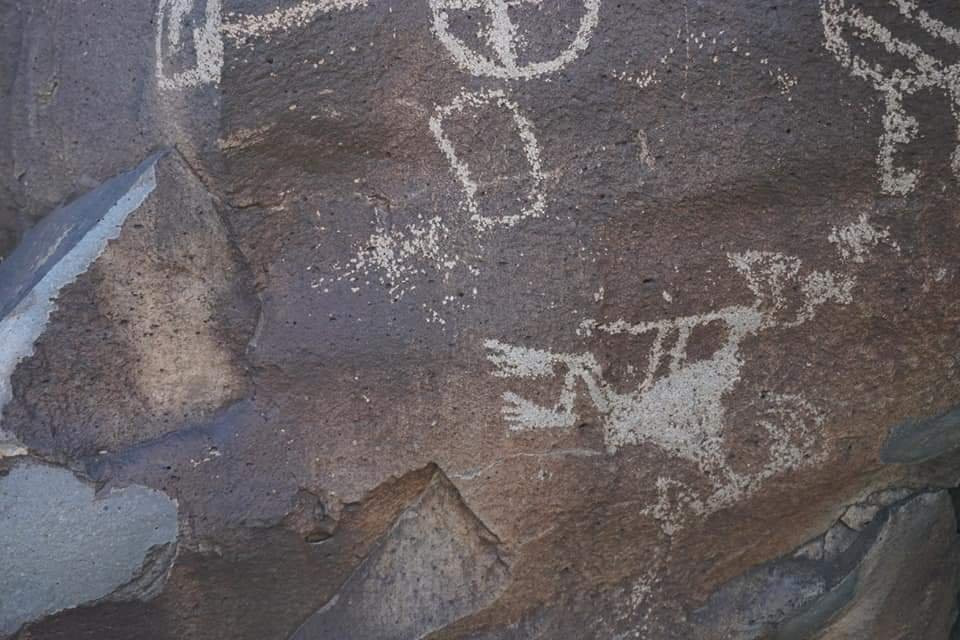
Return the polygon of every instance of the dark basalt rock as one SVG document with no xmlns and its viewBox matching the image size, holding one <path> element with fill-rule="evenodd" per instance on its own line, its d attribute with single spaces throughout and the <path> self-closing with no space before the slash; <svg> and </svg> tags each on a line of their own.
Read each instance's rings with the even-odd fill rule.
<svg viewBox="0 0 960 640">
<path fill-rule="evenodd" d="M 308 640 L 343 637 L 359 637 L 377 639 L 422 637 L 494 602 L 508 581 L 508 569 L 497 553 L 495 538 L 465 506 L 454 488 L 438 470 L 417 501 L 401 514 L 394 528 L 329 602 L 306 621 L 290 640 Z"/>
</svg>

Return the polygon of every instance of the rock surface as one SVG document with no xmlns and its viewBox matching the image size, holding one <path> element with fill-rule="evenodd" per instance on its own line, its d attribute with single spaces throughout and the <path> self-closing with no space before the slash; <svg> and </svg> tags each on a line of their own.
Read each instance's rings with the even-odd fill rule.
<svg viewBox="0 0 960 640">
<path fill-rule="evenodd" d="M 960 361 L 958 96 L 960 7 L 926 0 L 663 1 L 659 0 L 177 0 L 5 1 L 0 6 L 0 295 L 0 502 L 40 492 L 52 474 L 69 489 L 51 513 L 74 514 L 97 541 L 69 545 L 69 522 L 0 515 L 4 539 L 0 584 L 1 633 L 25 639 L 550 639 L 947 638 L 957 610 L 957 525 L 947 493 L 960 483 Z M 109 575 L 78 587 L 39 559 L 111 563 L 118 547 L 127 554 Z M 139 528 L 153 521 L 142 505 L 93 517 L 90 504 L 149 496 L 173 511 L 153 540 Z M 32 581 L 10 585 L 10 557 Z M 28 541 L 40 556 L 16 554 Z"/>
<path fill-rule="evenodd" d="M 159 592 L 173 562 L 177 541 L 177 505 L 161 492 L 134 486 L 95 495 L 94 489 L 66 470 L 40 465 L 18 464 L 0 482 L 0 537 L 4 542 L 0 555 L 0 563 L 4 568 L 0 581 L 0 633 L 9 635 L 25 624 L 63 610 L 100 601 L 146 599 Z"/>
</svg>

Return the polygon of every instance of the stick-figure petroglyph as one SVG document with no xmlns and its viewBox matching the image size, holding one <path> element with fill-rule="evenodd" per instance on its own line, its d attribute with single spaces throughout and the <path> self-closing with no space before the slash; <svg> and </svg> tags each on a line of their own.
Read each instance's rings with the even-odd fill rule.
<svg viewBox="0 0 960 640">
<path fill-rule="evenodd" d="M 450 105 L 438 108 L 429 125 L 433 136 L 461 184 L 465 195 L 464 205 L 478 231 L 485 231 L 494 226 L 512 227 L 525 219 L 543 215 L 546 205 L 542 188 L 544 179 L 541 161 L 541 151 L 530 120 L 520 112 L 518 105 L 507 97 L 502 90 L 462 93 Z M 476 195 L 480 187 L 474 179 L 468 165 L 458 157 L 455 145 L 445 133 L 444 122 L 449 116 L 462 112 L 469 107 L 480 108 L 492 105 L 509 112 L 516 127 L 518 135 L 523 145 L 524 154 L 529 165 L 529 174 L 533 183 L 528 199 L 530 203 L 518 212 L 494 217 L 480 213 Z"/>
<path fill-rule="evenodd" d="M 898 147 L 913 141 L 919 133 L 919 121 L 904 110 L 904 98 L 926 89 L 939 89 L 945 93 L 955 119 L 960 127 L 960 63 L 948 64 L 932 56 L 916 44 L 897 37 L 883 24 L 846 0 L 823 0 L 821 12 L 827 48 L 853 75 L 868 81 L 882 94 L 885 108 L 878 160 L 883 192 L 894 195 L 903 195 L 914 191 L 920 172 L 897 165 L 895 158 Z M 888 0 L 905 19 L 931 36 L 954 46 L 960 46 L 960 31 L 932 17 L 912 0 Z M 882 46 L 886 53 L 901 57 L 913 66 L 909 69 L 889 69 L 878 63 L 871 63 L 855 52 L 849 36 Z M 951 166 L 954 174 L 960 177 L 960 145 L 952 153 Z"/>
<path fill-rule="evenodd" d="M 553 405 L 542 405 L 511 391 L 505 392 L 503 414 L 510 429 L 516 431 L 571 428 L 581 420 L 575 408 L 582 387 L 600 419 L 606 448 L 611 454 L 626 446 L 648 444 L 694 464 L 715 485 L 710 508 L 737 499 L 763 479 L 816 458 L 807 448 L 815 438 L 812 429 L 820 420 L 816 411 L 800 397 L 784 395 L 768 398 L 767 414 L 775 414 L 780 420 L 761 420 L 759 424 L 770 440 L 769 461 L 758 471 L 746 474 L 734 470 L 729 463 L 724 433 L 727 413 L 725 399 L 739 383 L 744 362 L 740 351 L 743 341 L 763 331 L 797 326 L 811 320 L 822 305 L 851 303 L 854 279 L 816 270 L 802 275 L 800 260 L 776 254 L 753 251 L 729 256 L 730 263 L 744 278 L 756 298 L 753 305 L 734 305 L 699 315 L 639 323 L 585 321 L 580 328 L 590 336 L 596 332 L 612 335 L 654 336 L 645 367 L 632 389 L 621 391 L 608 382 L 597 358 L 590 351 L 568 354 L 511 345 L 493 339 L 485 343 L 497 377 L 524 380 L 548 380 L 563 376 L 559 399 Z M 689 363 L 686 349 L 693 331 L 715 323 L 723 327 L 724 338 L 710 357 Z M 790 304 L 785 293 L 795 286 L 801 293 L 801 299 Z M 686 497 L 685 502 L 708 509 L 702 498 Z"/>
<path fill-rule="evenodd" d="M 571 43 L 552 59 L 543 61 L 523 63 L 519 61 L 518 46 L 523 40 L 518 28 L 510 15 L 510 8 L 526 4 L 540 5 L 543 0 L 429 0 L 433 16 L 433 27 L 435 34 L 461 68 L 475 75 L 506 79 L 527 79 L 558 71 L 574 60 L 588 47 L 599 20 L 600 0 L 584 0 L 584 12 L 578 29 Z M 450 12 L 454 10 L 478 10 L 482 10 L 488 17 L 491 24 L 481 33 L 497 59 L 492 59 L 472 49 L 452 32 L 450 26 Z"/>
</svg>

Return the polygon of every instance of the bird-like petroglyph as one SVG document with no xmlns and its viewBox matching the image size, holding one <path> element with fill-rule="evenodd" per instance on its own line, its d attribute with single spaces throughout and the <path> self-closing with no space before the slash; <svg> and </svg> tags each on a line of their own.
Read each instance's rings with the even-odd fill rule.
<svg viewBox="0 0 960 640">
<path fill-rule="evenodd" d="M 848 0 L 823 0 L 821 7 L 826 47 L 842 65 L 856 77 L 869 81 L 882 96 L 884 103 L 883 130 L 879 142 L 878 161 L 882 191 L 892 195 L 904 195 L 915 190 L 920 176 L 919 171 L 899 165 L 896 158 L 899 148 L 916 139 L 920 130 L 920 122 L 906 111 L 904 99 L 921 91 L 934 89 L 942 91 L 949 101 L 954 118 L 960 127 L 960 63 L 947 64 L 915 43 L 894 35 L 890 28 Z M 949 26 L 927 13 L 914 0 L 888 0 L 906 21 L 932 38 L 954 46 L 960 46 L 960 30 Z M 858 52 L 858 44 L 870 44 L 881 47 L 885 53 L 902 59 L 908 66 L 894 68 L 869 60 Z M 960 178 L 960 145 L 952 153 L 951 167 L 954 174 Z"/>
<path fill-rule="evenodd" d="M 757 297 L 753 306 L 735 305 L 698 315 L 656 321 L 631 323 L 624 320 L 602 323 L 591 319 L 581 323 L 581 332 L 590 335 L 595 332 L 639 336 L 651 334 L 653 338 L 645 367 L 633 390 L 622 394 L 604 382 L 604 371 L 592 353 L 566 354 L 509 345 L 492 339 L 486 343 L 498 377 L 524 379 L 552 378 L 562 374 L 564 383 L 557 404 L 545 407 L 509 391 L 505 395 L 504 416 L 513 431 L 573 427 L 580 419 L 573 407 L 582 383 L 595 407 L 603 417 L 605 443 L 611 454 L 626 445 L 652 443 L 700 465 L 705 471 L 720 464 L 721 436 L 724 415 L 723 398 L 738 382 L 744 364 L 739 351 L 744 339 L 769 329 L 798 326 L 812 318 L 819 307 L 827 303 L 844 304 L 851 302 L 854 280 L 828 272 L 812 271 L 801 277 L 801 261 L 778 254 L 751 252 L 729 256 L 732 265 L 747 278 L 748 285 Z M 721 345 L 709 359 L 687 362 L 686 348 L 693 331 L 719 322 L 725 335 Z M 802 292 L 803 302 L 786 317 L 785 289 L 796 284 Z M 657 374 L 668 364 L 665 375 Z"/>
<path fill-rule="evenodd" d="M 733 305 L 698 315 L 644 322 L 586 320 L 580 325 L 580 333 L 590 336 L 599 333 L 610 335 L 653 336 L 647 359 L 627 390 L 620 390 L 609 380 L 597 357 L 592 352 L 562 353 L 508 344 L 495 340 L 487 340 L 488 358 L 495 366 L 494 376 L 521 381 L 563 381 L 556 403 L 543 404 L 510 390 L 504 394 L 503 415 L 510 429 L 516 431 L 572 428 L 582 420 L 575 407 L 583 391 L 602 423 L 605 446 L 611 455 L 627 446 L 650 445 L 695 465 L 713 484 L 714 491 L 707 497 L 691 495 L 678 481 L 663 479 L 659 488 L 662 500 L 679 492 L 681 501 L 701 514 L 714 510 L 750 494 L 765 478 L 819 460 L 816 429 L 822 420 L 817 410 L 799 395 L 768 395 L 758 424 L 769 440 L 768 460 L 762 468 L 748 473 L 733 469 L 728 459 L 724 433 L 727 425 L 726 397 L 740 384 L 745 363 L 740 349 L 747 338 L 780 328 L 797 327 L 813 318 L 822 306 L 850 304 L 855 279 L 825 271 L 804 271 L 799 259 L 778 254 L 753 251 L 728 256 L 730 265 L 742 276 L 756 300 L 753 305 Z M 692 334 L 713 324 L 721 325 L 723 336 L 719 347 L 707 358 L 688 362 L 687 348 Z M 799 290 L 799 300 L 789 300 L 788 291 Z M 663 507 L 662 520 L 671 511 Z"/>
</svg>

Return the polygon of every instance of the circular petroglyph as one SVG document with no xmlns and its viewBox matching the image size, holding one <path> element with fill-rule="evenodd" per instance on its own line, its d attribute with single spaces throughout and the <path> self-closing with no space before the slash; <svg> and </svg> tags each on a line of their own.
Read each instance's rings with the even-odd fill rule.
<svg viewBox="0 0 960 640">
<path fill-rule="evenodd" d="M 539 6 L 543 0 L 429 0 L 433 16 L 433 30 L 461 68 L 475 75 L 505 79 L 528 79 L 558 71 L 577 58 L 588 47 L 599 20 L 600 0 L 583 0 L 584 10 L 578 29 L 572 41 L 553 58 L 541 61 L 521 62 L 518 50 L 523 41 L 519 28 L 510 15 L 510 9 L 528 5 Z M 492 51 L 492 57 L 477 51 L 452 31 L 450 20 L 451 11 L 481 10 L 489 18 L 489 24 L 480 34 Z"/>
</svg>

